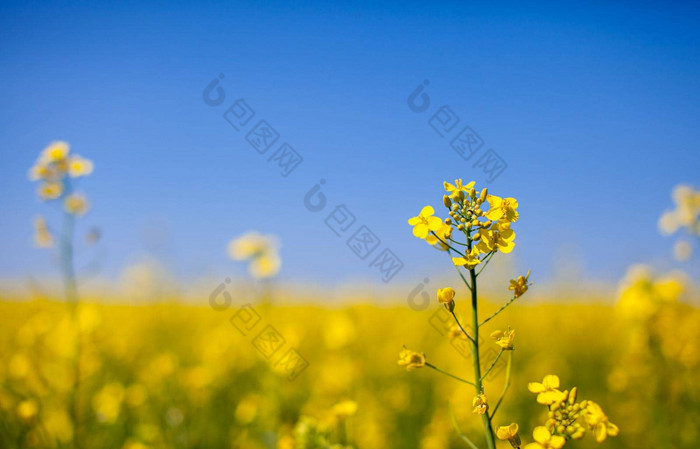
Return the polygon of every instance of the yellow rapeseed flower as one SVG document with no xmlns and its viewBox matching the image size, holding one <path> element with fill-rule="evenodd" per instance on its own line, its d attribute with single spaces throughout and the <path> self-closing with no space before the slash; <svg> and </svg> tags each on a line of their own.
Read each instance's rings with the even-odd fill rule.
<svg viewBox="0 0 700 449">
<path fill-rule="evenodd" d="M 59 162 L 64 161 L 68 155 L 70 150 L 69 143 L 62 141 L 54 141 L 49 144 L 42 152 L 40 158 L 44 163 Z"/>
<path fill-rule="evenodd" d="M 503 253 L 510 253 L 513 249 L 515 245 L 514 243 L 515 233 L 510 227 L 510 223 L 497 221 L 492 223 L 489 229 L 479 229 L 477 233 L 477 237 L 479 240 L 477 247 L 482 253 L 487 253 L 495 249 Z"/>
<path fill-rule="evenodd" d="M 268 253 L 250 260 L 249 271 L 254 278 L 263 279 L 273 277 L 278 274 L 281 267 L 281 258 L 275 253 Z"/>
<path fill-rule="evenodd" d="M 519 435 L 518 436 L 519 427 L 517 423 L 513 423 L 508 426 L 501 426 L 497 429 L 496 434 L 497 438 L 504 441 L 509 441 L 511 445 L 515 448 L 520 448 L 521 442 Z"/>
<path fill-rule="evenodd" d="M 37 415 L 38 411 L 38 405 L 36 401 L 32 399 L 27 399 L 29 400 L 24 400 L 20 402 L 17 408 L 17 412 L 18 416 L 24 420 L 28 421 L 33 419 Z"/>
<path fill-rule="evenodd" d="M 80 194 L 71 194 L 65 198 L 64 203 L 64 209 L 69 213 L 75 215 L 84 215 L 88 211 L 89 207 L 88 203 L 84 195 Z"/>
<path fill-rule="evenodd" d="M 615 424 L 611 423 L 601 408 L 597 403 L 588 400 L 588 404 L 583 411 L 583 417 L 586 423 L 594 433 L 597 442 L 600 443 L 604 441 L 608 435 L 613 437 L 619 435 L 619 429 Z"/>
<path fill-rule="evenodd" d="M 39 196 L 42 200 L 51 200 L 59 198 L 63 192 L 63 184 L 59 182 L 45 182 L 40 185 L 37 192 Z"/>
<path fill-rule="evenodd" d="M 490 336 L 495 340 L 496 340 L 496 344 L 505 350 L 513 350 L 513 344 L 515 333 L 514 331 L 509 328 L 504 332 L 499 330 L 493 332 Z"/>
<path fill-rule="evenodd" d="M 430 233 L 430 231 L 438 231 L 443 225 L 442 220 L 438 217 L 434 216 L 434 209 L 430 206 L 425 206 L 421 211 L 419 215 L 408 220 L 409 225 L 413 226 L 413 235 L 424 240 Z"/>
<path fill-rule="evenodd" d="M 487 195 L 487 201 L 489 204 L 489 211 L 484 215 L 490 220 L 503 220 L 511 223 L 517 221 L 519 215 L 517 211 L 518 203 L 516 199 L 512 198 L 505 198 L 505 199 L 492 195 Z"/>
<path fill-rule="evenodd" d="M 256 232 L 249 232 L 231 241 L 228 246 L 228 250 L 229 256 L 235 260 L 248 260 L 249 264 L 248 269 L 251 276 L 257 279 L 265 279 L 275 276 L 279 271 L 281 267 L 281 259 L 277 250 L 277 240 L 272 236 L 263 235 Z"/>
<path fill-rule="evenodd" d="M 510 285 L 507 290 L 512 290 L 514 293 L 514 297 L 517 298 L 523 295 L 528 289 L 528 279 L 530 274 L 530 270 L 524 277 L 520 276 L 515 280 L 510 280 Z"/>
<path fill-rule="evenodd" d="M 92 173 L 93 169 L 93 163 L 89 160 L 82 157 L 78 155 L 74 155 L 70 157 L 68 164 L 68 172 L 71 177 L 75 177 L 86 176 Z"/>
<path fill-rule="evenodd" d="M 484 415 L 489 409 L 488 402 L 486 395 L 482 392 L 473 398 L 472 404 L 474 408 L 472 413 Z"/>
<path fill-rule="evenodd" d="M 357 402 L 350 400 L 346 400 L 341 402 L 334 405 L 333 408 L 333 412 L 336 416 L 341 417 L 347 417 L 355 415 L 358 408 Z"/>
<path fill-rule="evenodd" d="M 456 198 L 459 194 L 460 191 L 466 194 L 470 193 L 476 183 L 474 181 L 467 183 L 469 184 L 463 185 L 462 179 L 456 179 L 454 185 L 450 183 L 446 182 L 443 183 L 445 189 L 449 194 L 449 198 Z"/>
<path fill-rule="evenodd" d="M 528 384 L 528 390 L 532 393 L 538 394 L 537 398 L 537 402 L 545 405 L 549 405 L 562 400 L 564 393 L 558 390 L 560 383 L 560 379 L 555 375 L 546 375 L 544 378 L 542 383 L 532 382 Z"/>
<path fill-rule="evenodd" d="M 564 437 L 557 435 L 552 435 L 550 431 L 544 426 L 539 426 L 534 429 L 533 433 L 534 443 L 531 443 L 525 446 L 525 449 L 561 449 L 567 441 Z"/>
<path fill-rule="evenodd" d="M 416 368 L 424 367 L 426 362 L 425 354 L 409 350 L 404 346 L 404 348 L 399 354 L 399 359 L 397 363 L 401 366 L 405 366 L 408 372 Z"/>
<path fill-rule="evenodd" d="M 35 232 L 34 241 L 36 246 L 42 248 L 49 248 L 53 246 L 54 241 L 53 236 L 50 232 L 47 225 L 46 220 L 41 216 L 37 216 L 34 220 L 34 226 Z"/>
<path fill-rule="evenodd" d="M 439 303 L 446 304 L 453 302 L 456 294 L 455 290 L 450 287 L 444 287 L 446 288 L 441 288 L 437 290 L 437 296 Z"/>
<path fill-rule="evenodd" d="M 465 266 L 469 269 L 472 269 L 482 261 L 478 258 L 481 252 L 475 245 L 470 252 L 470 253 L 466 255 L 468 257 L 452 257 L 452 261 L 454 265 L 459 266 Z"/>
</svg>

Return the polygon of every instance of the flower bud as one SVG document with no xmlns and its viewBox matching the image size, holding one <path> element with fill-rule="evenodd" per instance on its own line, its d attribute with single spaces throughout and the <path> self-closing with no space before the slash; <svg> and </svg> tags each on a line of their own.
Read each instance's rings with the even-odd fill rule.
<svg viewBox="0 0 700 449">
<path fill-rule="evenodd" d="M 451 200 L 450 199 L 447 195 L 444 195 L 443 198 L 443 203 L 445 207 L 450 208 L 452 204 Z"/>
</svg>

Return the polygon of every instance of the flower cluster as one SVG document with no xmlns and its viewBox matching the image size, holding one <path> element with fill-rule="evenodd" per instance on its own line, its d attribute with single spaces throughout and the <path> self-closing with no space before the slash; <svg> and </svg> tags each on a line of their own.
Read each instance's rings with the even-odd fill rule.
<svg viewBox="0 0 700 449">
<path fill-rule="evenodd" d="M 601 443 L 609 436 L 616 436 L 619 432 L 618 427 L 610 422 L 600 406 L 591 400 L 584 400 L 577 402 L 577 388 L 561 391 L 559 377 L 555 375 L 546 375 L 542 382 L 533 382 L 528 384 L 528 390 L 532 393 L 537 394 L 537 402 L 548 407 L 548 417 L 544 426 L 536 427 L 533 432 L 534 442 L 527 445 L 524 449 L 560 449 L 569 440 L 576 440 L 583 437 L 587 429 L 593 432 L 597 442 Z"/>
<path fill-rule="evenodd" d="M 451 252 L 453 264 L 471 269 L 480 264 L 495 252 L 509 253 L 513 250 L 515 234 L 510 225 L 520 217 L 517 211 L 518 203 L 514 198 L 503 198 L 488 194 L 486 187 L 479 192 L 474 187 L 474 181 L 464 185 L 461 179 L 457 179 L 454 183 L 444 182 L 444 188 L 447 194 L 443 198 L 443 205 L 447 208 L 449 216 L 444 220 L 434 215 L 435 211 L 432 206 L 425 206 L 417 216 L 408 220 L 409 225 L 413 226 L 413 234 L 439 249 Z M 467 245 L 453 238 L 454 228 L 465 234 L 469 243 L 466 250 L 455 249 L 452 245 Z"/>
<path fill-rule="evenodd" d="M 700 237 L 700 190 L 695 190 L 692 186 L 686 185 L 679 185 L 674 190 L 672 196 L 674 203 L 674 209 L 665 211 L 660 218 L 658 224 L 660 232 L 665 235 L 671 235 L 683 230 L 691 237 Z M 686 239 L 682 239 L 677 241 L 674 247 L 674 252 L 677 259 L 681 261 L 685 261 L 689 259 L 692 253 L 692 244 L 690 240 Z"/>
<path fill-rule="evenodd" d="M 281 260 L 278 251 L 277 239 L 273 236 L 263 235 L 256 232 L 249 232 L 231 241 L 228 246 L 228 250 L 229 256 L 235 260 L 242 261 L 249 261 L 248 269 L 251 276 L 257 279 L 265 279 L 273 277 L 279 272 L 281 265 Z"/>
<path fill-rule="evenodd" d="M 413 228 L 413 234 L 436 248 L 447 252 L 470 293 L 471 323 L 466 330 L 455 310 L 457 293 L 452 287 L 437 289 L 437 299 L 451 314 L 456 324 L 447 332 L 451 339 L 460 338 L 470 341 L 474 376 L 472 380 L 464 379 L 441 369 L 426 361 L 424 354 L 404 349 L 399 355 L 399 364 L 409 370 L 426 366 L 453 379 L 472 386 L 475 391 L 471 404 L 473 414 L 481 416 L 488 447 L 496 447 L 495 438 L 506 441 L 515 449 L 521 448 L 518 423 L 514 423 L 494 429 L 492 422 L 510 385 L 510 375 L 514 349 L 515 330 L 510 329 L 493 331 L 490 335 L 500 350 L 489 366 L 482 370 L 479 330 L 529 290 L 529 273 L 511 280 L 508 288 L 512 293 L 511 299 L 485 319 L 479 319 L 477 279 L 496 253 L 510 253 L 514 247 L 515 232 L 510 227 L 519 217 L 517 200 L 490 195 L 486 189 L 476 191 L 474 182 L 464 184 L 460 178 L 453 183 L 444 182 L 443 205 L 448 209 L 448 218 L 442 219 L 436 216 L 432 206 L 424 206 L 418 215 L 407 221 Z M 548 418 L 545 425 L 536 427 L 533 432 L 534 442 L 527 445 L 525 449 L 561 449 L 567 441 L 582 438 L 587 429 L 593 432 L 598 443 L 618 434 L 619 429 L 611 423 L 600 407 L 592 401 L 577 402 L 577 388 L 561 391 L 559 377 L 548 374 L 541 383 L 533 382 L 528 385 L 529 392 L 537 394 L 537 402 L 548 407 Z M 485 382 L 504 352 L 508 358 L 503 391 L 492 407 L 487 398 Z M 464 440 L 473 448 L 478 448 L 459 428 L 453 415 L 453 425 Z"/>
<path fill-rule="evenodd" d="M 69 143 L 58 141 L 52 143 L 44 149 L 35 163 L 31 168 L 28 175 L 30 180 L 40 182 L 37 194 L 43 201 L 63 200 L 64 209 L 69 213 L 75 215 L 82 215 L 88 211 L 88 204 L 84 195 L 72 192 L 71 178 L 77 178 L 89 175 L 93 170 L 93 162 L 76 154 L 70 154 Z"/>
<path fill-rule="evenodd" d="M 475 395 L 472 400 L 472 413 L 481 415 L 489 447 L 494 447 L 496 438 L 491 422 L 505 395 L 510 381 L 510 370 L 514 345 L 515 331 L 509 327 L 504 331 L 496 330 L 490 334 L 500 350 L 489 366 L 481 367 L 479 328 L 494 318 L 528 290 L 530 272 L 511 281 L 508 289 L 512 291 L 512 298 L 494 313 L 480 322 L 478 314 L 477 279 L 496 253 L 510 253 L 514 247 L 515 234 L 510 225 L 519 219 L 517 200 L 490 195 L 486 188 L 476 191 L 474 182 L 464 184 L 460 178 L 453 183 L 444 182 L 443 204 L 447 211 L 448 217 L 444 219 L 437 217 L 432 206 L 424 206 L 418 215 L 409 219 L 407 223 L 413 227 L 413 235 L 424 240 L 430 245 L 447 253 L 471 294 L 470 306 L 472 311 L 470 332 L 460 323 L 461 318 L 455 313 L 457 292 L 451 287 L 440 288 L 437 292 L 437 299 L 452 315 L 454 322 L 448 333 L 450 339 L 460 339 L 470 341 L 474 374 L 474 381 L 464 379 L 426 362 L 424 354 L 404 349 L 399 355 L 398 364 L 410 370 L 425 366 L 451 378 L 474 387 Z M 488 401 L 484 386 L 485 381 L 504 353 L 508 354 L 506 386 L 492 409 Z M 513 447 L 520 448 L 517 423 L 497 430 L 498 438 L 510 441 Z M 466 269 L 469 279 L 462 274 Z M 468 438 L 460 432 L 462 438 Z"/>
</svg>

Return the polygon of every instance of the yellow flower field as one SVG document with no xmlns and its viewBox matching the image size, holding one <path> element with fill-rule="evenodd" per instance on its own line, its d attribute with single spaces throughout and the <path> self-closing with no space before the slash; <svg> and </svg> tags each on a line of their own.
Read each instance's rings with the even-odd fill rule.
<svg viewBox="0 0 700 449">
<path fill-rule="evenodd" d="M 295 424 L 298 432 L 317 426 L 346 434 L 346 439 L 360 447 L 430 448 L 465 447 L 454 430 L 448 409 L 449 403 L 463 432 L 478 434 L 481 420 L 472 413 L 472 387 L 421 368 L 408 373 L 395 362 L 401 344 L 421 348 L 429 362 L 468 378 L 472 363 L 460 354 L 459 344 L 451 344 L 440 305 L 419 313 L 400 304 L 389 308 L 360 304 L 343 308 L 254 305 L 255 311 L 287 340 L 282 348 L 295 347 L 309 365 L 291 381 L 254 344 L 255 334 L 243 335 L 230 320 L 244 304 L 234 296 L 230 309 L 222 311 L 172 302 L 139 306 L 86 303 L 79 305 L 80 357 L 77 361 L 71 319 L 64 304 L 47 299 L 18 302 L 6 297 L 0 305 L 0 417 L 0 446 L 5 447 L 68 447 L 76 431 L 84 447 L 118 448 L 271 447 L 315 447 L 312 442 L 291 444 Z M 676 301 L 681 293 L 673 280 L 651 283 L 636 273 L 630 285 L 622 290 L 618 305 L 516 303 L 493 321 L 494 330 L 507 323 L 517 330 L 517 354 L 512 367 L 512 386 L 500 412 L 510 420 L 493 424 L 503 427 L 516 420 L 522 428 L 533 429 L 547 419 L 526 386 L 553 372 L 587 398 L 604 405 L 607 415 L 621 429 L 618 437 L 606 439 L 602 447 L 697 447 L 700 392 L 697 375 L 700 364 L 700 310 Z M 73 429 L 69 412 L 73 383 L 71 366 L 78 361 L 82 375 L 78 397 L 79 428 Z M 575 442 L 581 448 L 597 446 L 592 437 Z M 487 314 L 498 307 L 490 302 L 484 308 Z M 524 441 L 531 442 L 530 433 L 520 432 Z M 511 447 L 507 441 L 500 441 L 498 447 Z"/>
</svg>

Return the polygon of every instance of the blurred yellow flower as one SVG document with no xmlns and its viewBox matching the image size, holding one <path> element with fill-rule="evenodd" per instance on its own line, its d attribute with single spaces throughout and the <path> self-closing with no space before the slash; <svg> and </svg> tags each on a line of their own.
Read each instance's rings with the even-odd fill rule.
<svg viewBox="0 0 700 449">
<path fill-rule="evenodd" d="M 59 182 L 45 182 L 40 185 L 37 192 L 40 198 L 44 200 L 52 200 L 57 198 L 61 196 L 63 192 L 63 184 Z"/>
<path fill-rule="evenodd" d="M 281 267 L 281 258 L 279 257 L 277 239 L 273 236 L 263 235 L 256 232 L 249 232 L 231 241 L 228 246 L 228 250 L 229 256 L 235 260 L 243 261 L 248 259 L 249 263 L 248 267 L 250 275 L 257 279 L 262 279 L 274 277 L 279 271 Z"/>
<path fill-rule="evenodd" d="M 405 366 L 408 371 L 425 366 L 426 362 L 425 354 L 409 350 L 404 346 L 404 348 L 399 354 L 399 359 L 397 363 L 401 366 Z"/>
<path fill-rule="evenodd" d="M 67 196 L 64 201 L 64 207 L 65 211 L 71 214 L 79 216 L 84 214 L 89 210 L 89 205 L 84 195 L 75 193 Z"/>
<path fill-rule="evenodd" d="M 512 290 L 514 293 L 514 297 L 517 298 L 523 295 L 528 289 L 528 279 L 530 274 L 529 270 L 525 277 L 520 276 L 515 280 L 510 280 L 510 285 L 507 290 Z"/>
<path fill-rule="evenodd" d="M 583 411 L 583 418 L 590 428 L 594 433 L 597 442 L 600 443 L 604 441 L 608 435 L 613 437 L 619 435 L 619 429 L 615 424 L 611 423 L 601 408 L 597 403 L 588 400 L 588 404 Z"/>
<path fill-rule="evenodd" d="M 443 224 L 442 220 L 438 217 L 434 216 L 435 211 L 432 206 L 425 206 L 421 211 L 419 215 L 408 220 L 409 225 L 413 226 L 413 235 L 424 240 L 429 235 L 430 231 L 436 231 L 440 229 Z"/>
<path fill-rule="evenodd" d="M 473 409 L 473 413 L 482 415 L 486 413 L 489 407 L 488 402 L 486 395 L 482 392 L 473 398 L 472 404 L 474 408 Z"/>
<path fill-rule="evenodd" d="M 691 244 L 686 240 L 678 240 L 674 245 L 674 256 L 677 261 L 685 262 L 689 260 L 692 254 L 693 248 Z"/>
<path fill-rule="evenodd" d="M 514 330 L 509 329 L 504 332 L 499 330 L 494 331 L 490 336 L 495 340 L 496 344 L 505 350 L 513 350 L 513 343 L 515 334 Z"/>
<path fill-rule="evenodd" d="M 93 163 L 89 160 L 82 157 L 78 155 L 74 155 L 70 157 L 68 164 L 68 172 L 71 177 L 75 177 L 86 176 L 92 173 L 93 169 Z"/>
<path fill-rule="evenodd" d="M 357 410 L 358 406 L 357 402 L 350 400 L 346 400 L 341 402 L 334 405 L 333 408 L 333 412 L 336 416 L 341 417 L 347 417 L 355 415 Z"/>
<path fill-rule="evenodd" d="M 111 423 L 115 422 L 120 413 L 121 405 L 124 398 L 125 391 L 123 386 L 117 382 L 113 382 L 106 385 L 93 397 L 92 404 L 97 417 L 100 422 Z"/>
<path fill-rule="evenodd" d="M 36 401 L 32 399 L 27 399 L 29 400 L 24 400 L 20 402 L 17 408 L 17 413 L 19 417 L 23 419 L 28 421 L 32 419 L 37 415 L 38 411 L 38 405 Z"/>
<path fill-rule="evenodd" d="M 564 437 L 557 435 L 552 435 L 550 431 L 544 426 L 537 426 L 533 432 L 533 437 L 536 442 L 526 445 L 524 449 L 561 449 L 567 441 Z"/>
<path fill-rule="evenodd" d="M 41 216 L 37 216 L 34 220 L 34 227 L 35 231 L 34 240 L 36 246 L 42 248 L 49 248 L 53 246 L 54 241 L 53 236 L 50 232 L 47 225 L 46 220 Z"/>
<path fill-rule="evenodd" d="M 45 163 L 58 162 L 63 161 L 67 157 L 70 150 L 69 143 L 62 141 L 54 141 L 49 144 L 42 152 L 39 160 Z"/>
<path fill-rule="evenodd" d="M 564 395 L 564 393 L 558 390 L 560 383 L 560 379 L 555 375 L 546 375 L 544 378 L 542 383 L 532 382 L 528 384 L 528 390 L 532 393 L 538 394 L 537 398 L 537 402 L 545 405 L 549 405 L 561 400 Z"/>
</svg>

